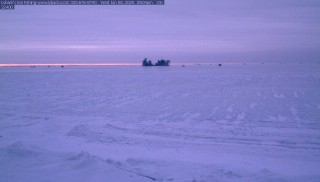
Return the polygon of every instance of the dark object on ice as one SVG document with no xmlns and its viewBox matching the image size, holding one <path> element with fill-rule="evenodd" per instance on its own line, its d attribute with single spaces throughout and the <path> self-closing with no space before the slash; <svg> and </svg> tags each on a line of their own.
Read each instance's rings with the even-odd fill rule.
<svg viewBox="0 0 320 182">
<path fill-rule="evenodd" d="M 62 65 L 61 67 L 63 68 L 65 66 Z"/>
<path fill-rule="evenodd" d="M 218 64 L 219 67 L 223 66 L 221 65 L 223 64 Z"/>
<path fill-rule="evenodd" d="M 164 59 L 158 60 L 158 62 L 154 65 L 151 60 L 149 60 L 146 58 L 145 58 L 142 63 L 142 66 L 169 66 L 170 62 L 170 60 L 162 60 Z"/>
<path fill-rule="evenodd" d="M 185 65 L 182 65 L 182 67 L 185 67 Z"/>
</svg>

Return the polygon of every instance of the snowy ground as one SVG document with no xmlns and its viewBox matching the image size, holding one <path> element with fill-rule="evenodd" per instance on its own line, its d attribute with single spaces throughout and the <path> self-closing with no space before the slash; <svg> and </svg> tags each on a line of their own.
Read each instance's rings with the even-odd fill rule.
<svg viewBox="0 0 320 182">
<path fill-rule="evenodd" d="M 0 181 L 67 181 L 139 182 L 158 181 L 191 182 L 236 181 L 320 181 L 320 64 L 267 64 L 249 65 L 223 65 L 222 67 L 206 65 L 181 67 L 177 66 L 165 67 L 35 67 L 4 67 L 0 69 Z"/>
</svg>

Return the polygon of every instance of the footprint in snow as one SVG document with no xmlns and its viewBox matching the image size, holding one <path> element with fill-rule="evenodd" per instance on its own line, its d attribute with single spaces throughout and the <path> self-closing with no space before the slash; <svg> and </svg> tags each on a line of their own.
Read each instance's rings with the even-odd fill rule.
<svg viewBox="0 0 320 182">
<path fill-rule="evenodd" d="M 185 94 L 181 95 L 181 97 L 187 97 L 191 94 L 187 93 L 183 93 Z"/>
<path fill-rule="evenodd" d="M 257 104 L 256 103 L 252 103 L 248 106 L 252 109 L 254 109 L 255 108 Z"/>
<path fill-rule="evenodd" d="M 230 178 L 241 178 L 241 175 L 229 170 L 227 170 L 221 169 L 220 172 L 221 173 L 225 176 L 226 176 Z"/>
<path fill-rule="evenodd" d="M 293 116 L 296 116 L 297 114 L 297 109 L 293 108 L 295 107 L 290 107 L 290 111 Z"/>
<path fill-rule="evenodd" d="M 225 116 L 225 119 L 229 120 L 232 119 L 232 116 L 229 114 Z"/>
<path fill-rule="evenodd" d="M 273 93 L 275 94 L 272 95 L 276 98 L 284 98 L 286 97 L 282 94 Z"/>
<path fill-rule="evenodd" d="M 287 119 L 287 117 L 285 116 L 280 115 L 276 116 L 269 116 L 269 120 L 272 121 L 286 121 Z"/>
<path fill-rule="evenodd" d="M 231 112 L 233 111 L 233 106 L 229 106 L 226 111 Z"/>
<path fill-rule="evenodd" d="M 244 114 L 243 112 L 237 116 L 237 120 L 244 120 L 245 116 L 245 112 Z"/>
</svg>

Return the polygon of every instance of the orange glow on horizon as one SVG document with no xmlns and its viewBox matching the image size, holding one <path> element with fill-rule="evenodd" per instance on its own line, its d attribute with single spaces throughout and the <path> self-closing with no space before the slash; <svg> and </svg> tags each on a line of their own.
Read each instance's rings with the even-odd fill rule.
<svg viewBox="0 0 320 182">
<path fill-rule="evenodd" d="M 0 64 L 0 67 L 19 67 L 36 66 L 139 66 L 142 64 L 132 63 L 75 63 L 73 64 L 69 63 L 65 63 L 57 64 L 59 63 L 49 64 L 41 64 L 35 63 L 37 64 L 28 63 L 30 64 Z"/>
</svg>

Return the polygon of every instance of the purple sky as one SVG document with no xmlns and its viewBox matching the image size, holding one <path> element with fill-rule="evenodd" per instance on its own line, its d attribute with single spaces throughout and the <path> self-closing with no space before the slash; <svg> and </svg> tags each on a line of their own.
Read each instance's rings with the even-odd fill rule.
<svg viewBox="0 0 320 182">
<path fill-rule="evenodd" d="M 16 6 L 16 10 L 8 11 L 0 11 L 0 63 L 106 63 L 139 62 L 146 57 L 155 60 L 159 58 L 171 59 L 175 63 L 186 62 L 281 62 L 320 62 L 320 0 L 286 0 L 250 1 L 246 0 L 242 1 L 237 0 L 231 1 L 197 0 L 166 0 L 166 6 Z"/>
</svg>

